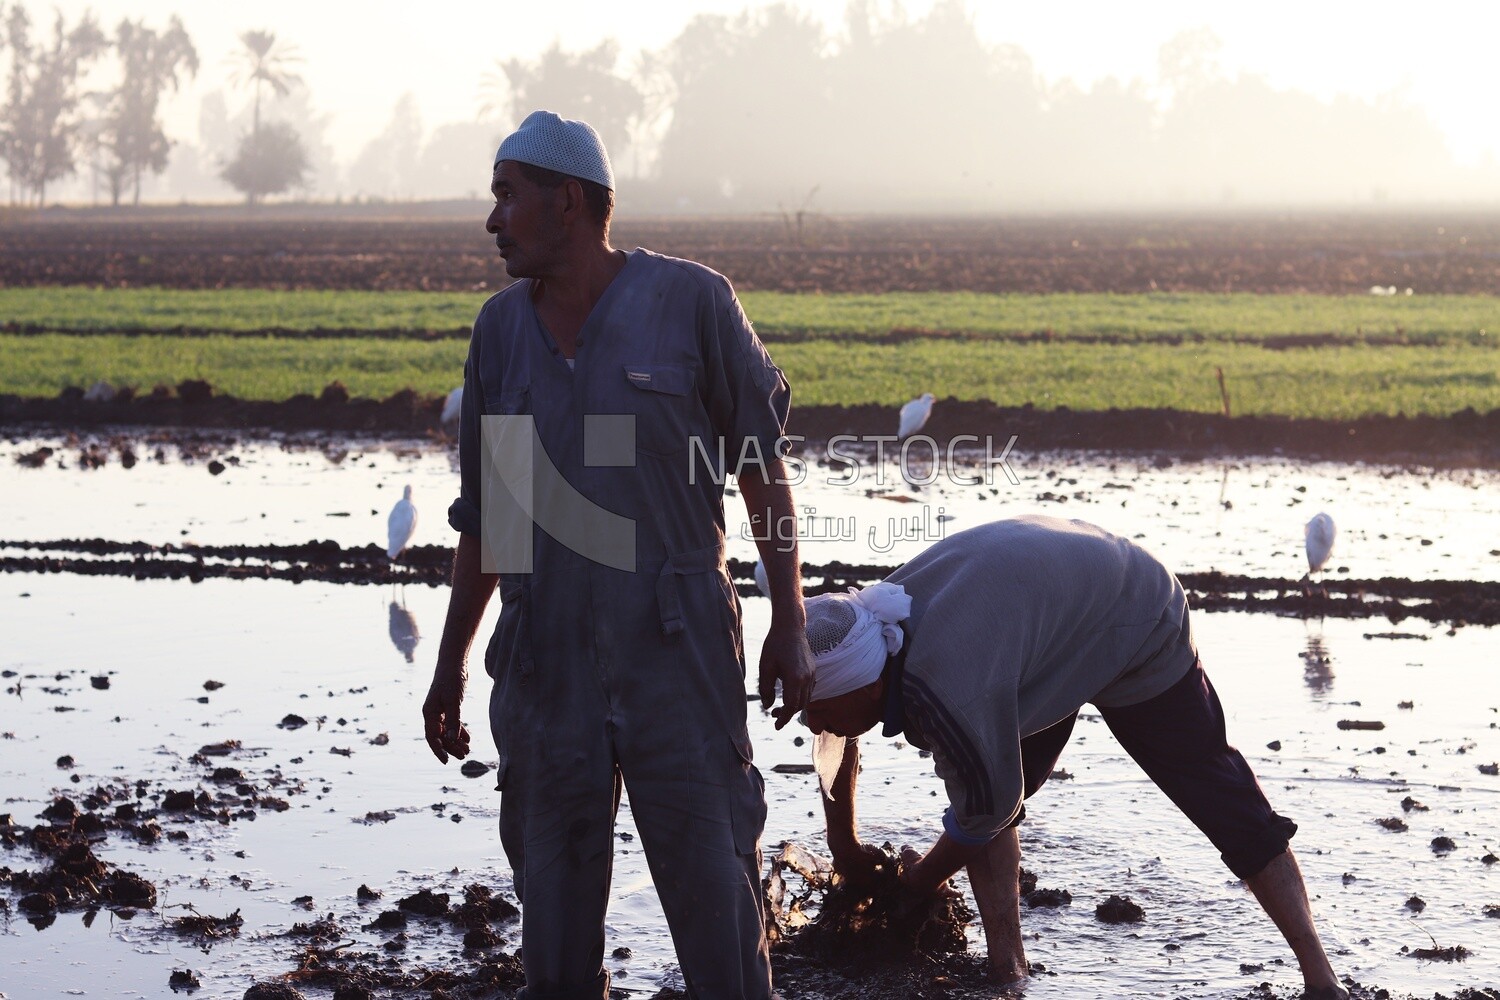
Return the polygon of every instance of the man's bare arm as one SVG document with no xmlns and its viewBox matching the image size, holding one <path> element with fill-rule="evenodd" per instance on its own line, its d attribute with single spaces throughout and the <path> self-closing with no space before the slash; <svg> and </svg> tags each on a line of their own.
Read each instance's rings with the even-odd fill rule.
<svg viewBox="0 0 1500 1000">
<path fill-rule="evenodd" d="M 877 869 L 886 862 L 886 855 L 881 849 L 861 843 L 858 838 L 855 805 L 860 756 L 858 739 L 849 739 L 845 742 L 843 759 L 829 791 L 832 797 L 824 796 L 823 802 L 828 844 L 835 871 L 853 884 L 866 884 L 873 879 Z"/>
<path fill-rule="evenodd" d="M 498 581 L 498 575 L 483 573 L 480 568 L 480 544 L 477 536 L 462 534 L 455 552 L 450 601 L 431 686 L 423 706 L 424 726 L 427 743 L 436 757 L 445 764 L 450 754 L 462 760 L 469 752 L 469 734 L 461 719 L 461 704 L 467 680 L 467 658 L 480 622 Z"/>
</svg>

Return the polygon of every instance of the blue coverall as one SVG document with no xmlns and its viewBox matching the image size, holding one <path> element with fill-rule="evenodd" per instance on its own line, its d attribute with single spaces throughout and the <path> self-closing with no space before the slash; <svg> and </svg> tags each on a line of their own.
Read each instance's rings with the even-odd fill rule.
<svg viewBox="0 0 1500 1000">
<path fill-rule="evenodd" d="M 632 252 L 580 331 L 572 369 L 534 311 L 531 280 L 521 280 L 487 300 L 475 323 L 465 374 L 460 450 L 462 494 L 449 510 L 450 523 L 462 533 L 480 533 L 481 415 L 531 414 L 544 452 L 572 488 L 599 506 L 634 520 L 636 562 L 632 570 L 610 568 L 581 555 L 533 524 L 534 565 L 530 574 L 501 574 L 502 611 L 485 659 L 494 683 L 489 713 L 500 759 L 501 837 L 523 905 L 523 961 L 532 1000 L 607 997 L 608 977 L 602 966 L 614 823 L 622 778 L 690 996 L 719 1000 L 767 1000 L 771 974 L 764 935 L 758 842 L 765 819 L 764 782 L 753 765 L 746 724 L 745 666 L 738 599 L 726 570 L 722 472 L 716 457 L 720 438 L 730 470 L 751 438 L 750 454 L 775 455 L 788 411 L 790 388 L 758 340 L 725 278 L 705 267 L 638 249 Z M 636 455 L 633 467 L 585 462 L 584 416 L 634 414 Z"/>
</svg>

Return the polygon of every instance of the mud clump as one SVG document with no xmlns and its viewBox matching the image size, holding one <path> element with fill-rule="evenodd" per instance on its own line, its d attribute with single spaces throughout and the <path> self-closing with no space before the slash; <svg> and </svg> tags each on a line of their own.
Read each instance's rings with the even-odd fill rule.
<svg viewBox="0 0 1500 1000">
<path fill-rule="evenodd" d="M 185 406 L 194 406 L 209 402 L 214 397 L 214 390 L 209 382 L 202 380 L 190 379 L 179 383 L 177 387 L 177 396 Z"/>
<path fill-rule="evenodd" d="M 342 382 L 337 380 L 325 386 L 317 400 L 324 405 L 341 405 L 347 403 L 350 398 L 350 393 Z"/>
<path fill-rule="evenodd" d="M 1458 962 L 1464 961 L 1474 953 L 1461 945 L 1446 948 L 1438 947 L 1415 949 L 1409 953 L 1411 957 L 1431 961 Z"/>
<path fill-rule="evenodd" d="M 450 911 L 450 918 L 460 926 L 472 929 L 510 920 L 519 916 L 519 909 L 502 896 L 496 894 L 486 886 L 475 883 L 466 886 L 464 890 L 465 902 Z"/>
<path fill-rule="evenodd" d="M 500 937 L 489 926 L 480 926 L 466 932 L 463 939 L 463 945 L 465 949 L 480 950 L 488 950 L 500 943 Z"/>
<path fill-rule="evenodd" d="M 1143 909 L 1128 897 L 1115 894 L 1096 906 L 1095 914 L 1097 919 L 1105 923 L 1114 924 L 1143 922 L 1145 915 Z"/>
<path fill-rule="evenodd" d="M 82 824 L 76 821 L 65 829 L 38 827 L 28 830 L 7 825 L 3 839 L 7 845 L 28 847 L 49 858 L 52 863 L 42 872 L 0 870 L 13 890 L 19 894 L 18 908 L 35 916 L 102 906 L 130 909 L 154 907 L 157 891 L 153 884 L 135 873 L 106 864 L 92 853 L 87 834 L 76 828 Z"/>
<path fill-rule="evenodd" d="M 367 929 L 387 931 L 404 929 L 407 925 L 408 921 L 406 914 L 398 910 L 388 910 L 382 912 L 375 920 L 364 926 Z"/>
<path fill-rule="evenodd" d="M 197 938 L 201 941 L 215 940 L 227 937 L 237 937 L 243 925 L 243 919 L 240 915 L 238 908 L 223 918 L 191 911 L 190 915 L 174 919 L 169 925 L 172 930 L 180 936 Z"/>
<path fill-rule="evenodd" d="M 195 972 L 190 970 L 174 970 L 169 977 L 169 985 L 173 992 L 184 991 L 190 992 L 201 988 L 201 980 Z"/>
<path fill-rule="evenodd" d="M 41 816 L 55 823 L 71 823 L 79 814 L 79 809 L 73 801 L 65 796 L 59 796 L 47 807 L 42 811 Z"/>
<path fill-rule="evenodd" d="M 1053 908 L 1070 905 L 1072 901 L 1071 893 L 1065 889 L 1054 889 L 1040 888 L 1028 892 L 1023 897 L 1028 907 L 1033 908 Z"/>
<path fill-rule="evenodd" d="M 449 893 L 435 893 L 425 888 L 414 894 L 398 901 L 398 908 L 402 911 L 424 917 L 438 917 L 447 914 L 449 910 Z"/>
<path fill-rule="evenodd" d="M 129 871 L 117 870 L 110 874 L 103 888 L 103 897 L 106 902 L 119 907 L 125 907 L 147 909 L 154 907 L 157 897 L 156 889 L 153 884 L 139 875 Z"/>
<path fill-rule="evenodd" d="M 839 965 L 861 962 L 891 963 L 966 951 L 965 929 L 976 917 L 956 892 L 921 895 L 909 891 L 898 882 L 902 864 L 889 843 L 881 849 L 884 856 L 869 885 L 853 886 L 832 873 L 829 863 L 789 843 L 772 862 L 772 873 L 767 880 L 768 900 L 773 914 L 775 947 L 785 953 Z M 791 890 L 786 875 L 797 875 L 804 888 L 800 894 Z M 820 897 L 817 919 L 807 918 L 808 904 Z"/>
<path fill-rule="evenodd" d="M 343 933 L 341 925 L 333 913 L 329 913 L 314 921 L 296 923 L 286 934 L 291 937 L 312 938 L 318 940 L 331 940 L 337 938 Z"/>
<path fill-rule="evenodd" d="M 288 983 L 276 981 L 254 983 L 243 995 L 243 1000 L 306 1000 L 305 995 L 294 986 Z"/>
</svg>

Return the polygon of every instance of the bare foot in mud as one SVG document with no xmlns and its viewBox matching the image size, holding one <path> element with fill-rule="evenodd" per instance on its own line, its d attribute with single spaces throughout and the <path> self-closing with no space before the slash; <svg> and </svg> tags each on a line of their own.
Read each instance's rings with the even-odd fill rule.
<svg viewBox="0 0 1500 1000">
<path fill-rule="evenodd" d="M 1028 982 L 1028 971 L 1024 966 L 1019 970 L 1013 965 L 1008 963 L 1003 966 L 991 965 L 986 974 L 986 981 L 1001 991 L 999 996 L 1008 998 L 1021 996 Z"/>
<path fill-rule="evenodd" d="M 1350 1000 L 1350 992 L 1344 989 L 1333 987 L 1307 989 L 1303 995 L 1303 1000 Z"/>
</svg>

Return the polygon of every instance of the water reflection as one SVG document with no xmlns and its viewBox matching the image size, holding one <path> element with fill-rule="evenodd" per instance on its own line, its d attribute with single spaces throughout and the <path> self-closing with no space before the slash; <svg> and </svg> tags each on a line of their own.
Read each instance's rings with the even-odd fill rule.
<svg viewBox="0 0 1500 1000">
<path fill-rule="evenodd" d="M 1334 674 L 1331 667 L 1332 658 L 1328 651 L 1323 634 L 1321 618 L 1316 625 L 1306 621 L 1308 631 L 1304 650 L 1299 654 L 1304 662 L 1304 681 L 1317 699 L 1325 696 L 1331 689 L 1334 679 Z"/>
<path fill-rule="evenodd" d="M 414 651 L 421 637 L 415 618 L 402 602 L 392 600 L 389 606 L 389 635 L 392 643 L 404 656 L 408 663 L 414 663 Z"/>
</svg>

